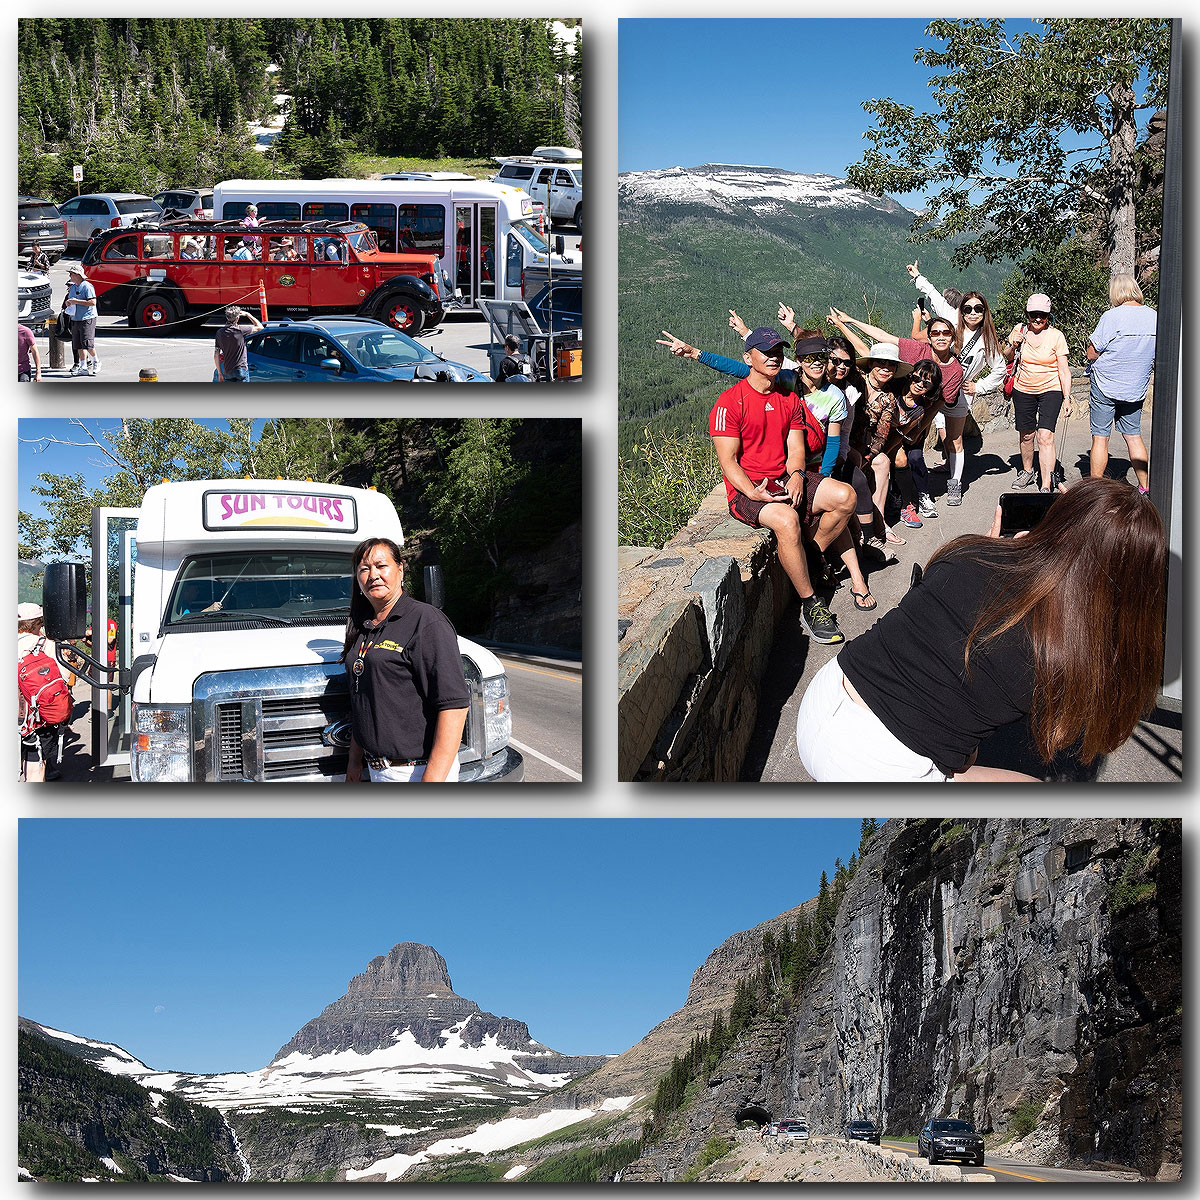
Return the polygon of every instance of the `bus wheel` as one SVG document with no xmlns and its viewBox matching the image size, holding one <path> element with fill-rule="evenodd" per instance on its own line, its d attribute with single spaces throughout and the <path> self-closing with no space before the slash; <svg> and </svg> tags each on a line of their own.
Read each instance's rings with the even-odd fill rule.
<svg viewBox="0 0 1200 1200">
<path fill-rule="evenodd" d="M 150 291 L 135 302 L 130 311 L 130 322 L 132 326 L 152 331 L 161 332 L 179 320 L 180 312 L 177 302 L 169 295 L 160 291 Z"/>
<path fill-rule="evenodd" d="M 423 313 L 412 302 L 400 297 L 382 300 L 375 312 L 376 318 L 411 337 L 419 336 L 424 324 Z"/>
</svg>

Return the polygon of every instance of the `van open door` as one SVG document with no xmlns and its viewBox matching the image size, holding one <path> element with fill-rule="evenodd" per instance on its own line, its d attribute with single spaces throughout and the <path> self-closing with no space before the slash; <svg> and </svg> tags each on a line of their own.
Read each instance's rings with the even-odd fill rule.
<svg viewBox="0 0 1200 1200">
<path fill-rule="evenodd" d="M 112 680 L 129 680 L 133 657 L 132 634 L 132 595 L 136 548 L 135 535 L 139 510 L 135 508 L 95 508 L 93 512 L 92 544 L 91 600 L 94 657 L 118 668 Z M 129 688 L 113 690 L 93 686 L 91 690 L 91 737 L 93 761 L 96 766 L 109 766 L 128 763 L 131 735 L 131 694 Z M 115 654 L 110 652 L 107 637 L 109 620 L 116 622 Z"/>
<path fill-rule="evenodd" d="M 495 204 L 475 203 L 455 203 L 454 211 L 455 258 L 452 277 L 461 296 L 461 302 L 464 308 L 474 308 L 478 299 L 493 299 L 496 294 L 497 211 Z"/>
</svg>

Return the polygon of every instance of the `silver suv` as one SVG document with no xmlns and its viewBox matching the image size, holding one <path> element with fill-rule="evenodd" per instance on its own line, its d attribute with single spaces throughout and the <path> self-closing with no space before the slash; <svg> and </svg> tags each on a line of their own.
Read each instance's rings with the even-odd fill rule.
<svg viewBox="0 0 1200 1200">
<path fill-rule="evenodd" d="M 66 224 L 66 237 L 68 244 L 77 243 L 85 246 L 96 233 L 104 229 L 130 226 L 142 220 L 161 218 L 162 210 L 154 200 L 145 195 L 126 193 L 99 193 L 72 197 L 58 206 L 59 212 Z"/>
</svg>

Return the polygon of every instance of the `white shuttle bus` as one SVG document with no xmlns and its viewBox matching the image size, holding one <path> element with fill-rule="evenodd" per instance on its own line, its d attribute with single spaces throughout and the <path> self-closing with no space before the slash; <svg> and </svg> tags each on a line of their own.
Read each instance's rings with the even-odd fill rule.
<svg viewBox="0 0 1200 1200">
<path fill-rule="evenodd" d="M 138 508 L 93 509 L 90 619 L 103 648 L 106 621 L 117 621 L 116 657 L 108 663 L 90 659 L 81 674 L 92 683 L 92 756 L 97 767 L 127 762 L 134 782 L 328 781 L 344 779 L 351 731 L 347 677 L 341 658 L 350 594 L 352 549 L 366 536 L 387 537 L 403 545 L 401 522 L 389 498 L 374 490 L 303 482 L 218 479 L 153 485 Z M 505 669 L 491 651 L 461 636 L 458 643 L 472 699 L 459 756 L 462 781 L 517 781 L 523 778 L 523 757 L 509 745 L 511 725 Z M 89 622 L 85 564 L 56 562 L 47 566 L 43 595 L 46 627 L 61 657 L 69 642 L 82 637 Z M 430 576 L 429 598 L 437 603 L 441 573 Z"/>
<path fill-rule="evenodd" d="M 228 180 L 214 187 L 214 219 L 219 220 L 242 219 L 250 203 L 257 205 L 259 219 L 359 220 L 374 231 L 381 251 L 390 253 L 410 251 L 437 254 L 451 297 L 464 309 L 474 309 L 476 299 L 521 300 L 524 268 L 545 265 L 553 252 L 540 228 L 540 218 L 532 198 L 520 188 L 484 181 L 333 179 L 317 180 Z M 555 253 L 552 267 L 571 261 Z"/>
</svg>

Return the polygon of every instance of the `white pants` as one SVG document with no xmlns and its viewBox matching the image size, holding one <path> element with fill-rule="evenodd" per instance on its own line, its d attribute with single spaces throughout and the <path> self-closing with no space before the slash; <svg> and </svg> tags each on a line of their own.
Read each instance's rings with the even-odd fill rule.
<svg viewBox="0 0 1200 1200">
<path fill-rule="evenodd" d="M 870 710 L 855 703 L 843 686 L 844 675 L 835 657 L 817 673 L 806 690 L 797 717 L 796 739 L 799 756 L 809 775 L 817 782 L 945 782 L 947 778 L 930 759 L 916 754 L 897 739 Z"/>
<path fill-rule="evenodd" d="M 423 777 L 427 766 L 423 764 L 415 766 L 402 766 L 398 765 L 383 769 L 375 769 L 367 766 L 371 783 L 382 782 L 419 782 Z M 459 777 L 459 763 L 456 757 L 447 776 L 446 781 L 451 782 L 457 781 Z"/>
</svg>

